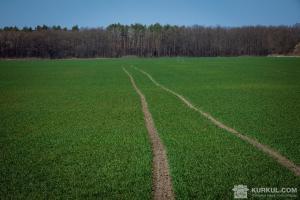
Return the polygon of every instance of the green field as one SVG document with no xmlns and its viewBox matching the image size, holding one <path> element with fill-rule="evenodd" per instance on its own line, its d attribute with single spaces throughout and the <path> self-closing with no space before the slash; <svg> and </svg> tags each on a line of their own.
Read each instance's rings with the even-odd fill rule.
<svg viewBox="0 0 300 200">
<path fill-rule="evenodd" d="M 134 66 L 147 72 L 160 83 L 183 95 L 197 106 L 227 125 L 276 150 L 300 166 L 300 58 L 293 58 L 239 57 L 241 58 L 185 58 L 72 60 L 0 61 L 0 145 L 1 151 L 0 164 L 0 199 L 52 199 L 56 198 L 99 199 L 151 199 L 152 174 L 152 159 L 151 148 L 144 122 L 140 101 L 122 67 L 124 67 L 131 73 L 140 89 L 145 94 L 159 134 L 166 148 L 176 199 L 233 199 L 233 185 L 245 184 L 249 187 L 296 187 L 300 191 L 300 178 L 259 150 L 229 133 L 217 127 L 208 120 L 189 108 L 178 99 L 155 85 L 143 74 L 130 66 Z"/>
</svg>

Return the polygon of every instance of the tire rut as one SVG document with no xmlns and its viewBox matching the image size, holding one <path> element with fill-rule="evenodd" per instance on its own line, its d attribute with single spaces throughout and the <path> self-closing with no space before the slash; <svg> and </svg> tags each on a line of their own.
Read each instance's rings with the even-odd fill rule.
<svg viewBox="0 0 300 200">
<path fill-rule="evenodd" d="M 152 184 L 153 200 L 170 200 L 175 198 L 172 186 L 171 176 L 170 175 L 166 152 L 164 147 L 160 139 L 151 114 L 148 108 L 148 105 L 145 97 L 136 84 L 133 78 L 129 72 L 124 68 L 123 69 L 128 76 L 134 89 L 140 97 L 142 106 L 142 109 L 144 116 L 145 123 L 151 143 L 153 156 L 152 166 L 153 186 Z"/>
</svg>

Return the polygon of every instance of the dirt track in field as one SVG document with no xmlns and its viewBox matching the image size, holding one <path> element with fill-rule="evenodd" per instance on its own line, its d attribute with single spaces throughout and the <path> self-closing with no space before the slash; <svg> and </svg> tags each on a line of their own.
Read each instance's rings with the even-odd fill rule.
<svg viewBox="0 0 300 200">
<path fill-rule="evenodd" d="M 150 112 L 148 106 L 146 99 L 142 92 L 138 88 L 133 78 L 127 70 L 123 68 L 124 71 L 129 77 L 133 87 L 140 97 L 146 126 L 151 141 L 153 157 L 153 169 L 152 173 L 153 179 L 152 187 L 153 197 L 156 200 L 165 200 L 174 199 L 174 194 L 172 186 L 171 177 L 169 172 L 169 168 L 165 149 L 160 139 Z"/>
<path fill-rule="evenodd" d="M 227 131 L 233 134 L 243 140 L 249 143 L 258 149 L 262 151 L 274 159 L 280 164 L 288 169 L 292 172 L 297 176 L 300 176 L 300 166 L 298 166 L 290 160 L 275 150 L 259 142 L 255 139 L 249 137 L 226 125 L 219 121 L 209 114 L 201 110 L 196 107 L 189 101 L 183 96 L 167 88 L 159 83 L 155 80 L 154 80 L 152 76 L 146 72 L 140 69 L 133 67 L 133 68 L 147 76 L 155 85 L 172 94 L 176 96 L 190 108 L 201 114 L 203 116 L 210 120 L 210 121 L 218 127 Z"/>
</svg>

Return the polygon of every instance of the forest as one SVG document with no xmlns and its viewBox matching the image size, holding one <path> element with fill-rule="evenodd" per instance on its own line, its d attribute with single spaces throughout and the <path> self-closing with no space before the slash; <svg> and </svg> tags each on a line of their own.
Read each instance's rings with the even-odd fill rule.
<svg viewBox="0 0 300 200">
<path fill-rule="evenodd" d="M 112 24 L 104 28 L 80 28 L 76 25 L 69 29 L 58 26 L 44 26 L 17 28 L 19 27 L 4 27 L 0 29 L 0 57 L 5 58 L 83 58 L 106 57 L 140 56 L 140 57 L 181 56 L 238 56 L 247 55 L 251 56 L 282 55 L 293 54 L 295 47 L 300 41 L 300 27 L 295 25 L 293 26 L 255 26 L 233 27 L 222 27 L 216 26 L 212 27 L 198 26 L 200 25 L 187 26 L 162 25 L 158 23 L 150 25 L 135 24 L 129 25 L 124 25 L 119 24 Z"/>
</svg>

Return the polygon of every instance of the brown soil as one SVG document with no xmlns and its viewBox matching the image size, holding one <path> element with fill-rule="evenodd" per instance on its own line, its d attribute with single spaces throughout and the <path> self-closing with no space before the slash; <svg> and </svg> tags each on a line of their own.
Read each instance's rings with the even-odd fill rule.
<svg viewBox="0 0 300 200">
<path fill-rule="evenodd" d="M 290 160 L 273 149 L 259 142 L 255 139 L 249 137 L 226 125 L 219 121 L 209 114 L 197 108 L 183 96 L 169 89 L 155 81 L 151 75 L 144 71 L 136 68 L 134 66 L 134 70 L 135 69 L 146 75 L 154 84 L 166 91 L 174 95 L 180 99 L 182 101 L 190 108 L 196 111 L 208 119 L 214 124 L 218 127 L 227 131 L 233 134 L 243 140 L 249 143 L 258 149 L 262 151 L 277 161 L 277 162 L 291 171 L 297 176 L 300 176 L 300 166 L 298 166 Z"/>
<path fill-rule="evenodd" d="M 170 176 L 168 163 L 165 149 L 160 139 L 150 112 L 148 106 L 146 99 L 142 92 L 138 88 L 133 78 L 127 70 L 123 68 L 124 71 L 129 77 L 133 87 L 140 97 L 146 126 L 151 141 L 153 157 L 153 184 L 152 188 L 153 194 L 153 198 L 156 200 L 165 200 L 174 199 L 174 193 L 172 187 L 171 176 Z"/>
</svg>

